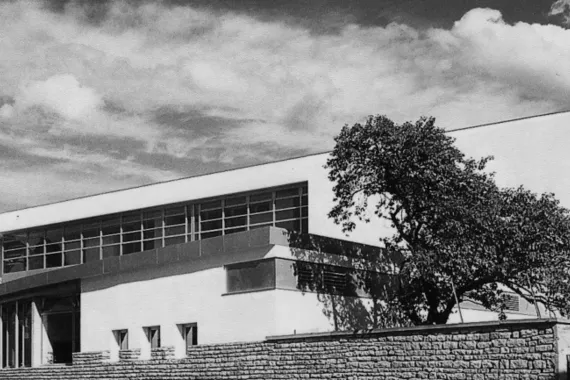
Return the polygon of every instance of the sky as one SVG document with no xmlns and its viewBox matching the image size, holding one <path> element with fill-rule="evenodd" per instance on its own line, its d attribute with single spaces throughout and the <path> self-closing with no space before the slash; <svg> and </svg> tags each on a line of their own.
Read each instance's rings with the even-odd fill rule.
<svg viewBox="0 0 570 380">
<path fill-rule="evenodd" d="M 308 0 L 68 1 L 48 1 L 0 1 L 0 212 L 150 183 L 325 151 L 334 147 L 334 137 L 344 125 L 363 121 L 367 115 L 383 114 L 398 122 L 434 115 L 439 126 L 451 129 L 570 109 L 570 0 L 351 0 Z"/>
</svg>

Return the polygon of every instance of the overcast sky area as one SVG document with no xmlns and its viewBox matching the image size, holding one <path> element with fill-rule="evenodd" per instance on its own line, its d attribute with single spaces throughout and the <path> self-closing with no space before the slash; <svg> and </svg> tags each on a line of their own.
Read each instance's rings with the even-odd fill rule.
<svg viewBox="0 0 570 380">
<path fill-rule="evenodd" d="M 0 212 L 138 185 L 325 151 L 333 147 L 333 138 L 344 124 L 360 122 L 369 114 L 382 114 L 401 122 L 432 114 L 440 126 L 450 129 L 570 109 L 570 0 L 474 0 L 454 1 L 432 0 L 207 0 L 153 2 L 149 1 L 1 1 L 0 9 Z"/>
</svg>

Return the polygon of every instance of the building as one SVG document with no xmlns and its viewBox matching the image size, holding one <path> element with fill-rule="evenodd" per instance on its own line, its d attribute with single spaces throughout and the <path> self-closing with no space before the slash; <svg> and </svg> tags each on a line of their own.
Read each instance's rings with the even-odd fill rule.
<svg viewBox="0 0 570 380">
<path fill-rule="evenodd" d="M 262 340 L 267 336 L 332 330 L 335 324 L 327 310 L 321 293 L 298 287 L 301 279 L 318 273 L 325 287 L 337 291 L 366 308 L 368 299 L 362 289 L 347 290 L 345 270 L 359 264 L 363 252 L 377 253 L 378 231 L 389 233 L 389 227 L 375 223 L 360 225 L 349 238 L 326 216 L 333 204 L 331 186 L 323 166 L 328 155 L 324 153 L 244 168 L 128 189 L 0 214 L 0 230 L 2 234 L 2 282 L 0 286 L 2 367 L 15 367 L 70 362 L 73 352 L 110 351 L 112 359 L 122 354 L 145 359 L 160 347 L 172 347 L 177 356 L 184 356 L 188 345 Z M 563 201 L 570 205 L 569 187 L 559 181 L 545 181 L 544 175 L 553 163 L 548 161 L 528 162 L 528 148 L 541 149 L 541 136 L 547 136 L 548 155 L 565 154 L 563 135 L 570 119 L 570 113 L 560 113 L 453 132 L 464 152 L 476 156 L 495 154 L 501 185 L 514 185 L 521 176 L 525 184 L 538 191 L 547 190 L 561 193 Z M 494 319 L 495 315 L 473 303 L 464 303 L 464 316 L 467 321 Z M 533 316 L 534 308 L 513 296 L 512 318 Z M 385 280 L 391 278 L 388 266 L 379 270 Z M 286 231 L 296 231 L 314 237 L 308 239 Z M 309 270 L 298 263 L 310 263 Z"/>
</svg>

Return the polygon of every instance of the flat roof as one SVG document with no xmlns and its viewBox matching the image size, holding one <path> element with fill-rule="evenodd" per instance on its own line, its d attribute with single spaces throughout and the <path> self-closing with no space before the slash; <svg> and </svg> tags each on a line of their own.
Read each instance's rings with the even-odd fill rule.
<svg viewBox="0 0 570 380">
<path fill-rule="evenodd" d="M 61 203 L 73 200 L 95 197 L 101 195 L 113 193 L 150 186 L 151 186 L 194 178 L 204 177 L 215 174 L 245 169 L 292 160 L 296 160 L 302 158 L 326 154 L 332 152 L 329 150 L 319 152 L 296 156 L 286 158 L 277 160 L 264 162 L 250 165 L 240 166 L 233 168 L 217 171 L 209 171 L 204 173 L 176 178 L 169 180 L 155 182 L 134 186 L 123 188 L 71 198 L 61 201 L 49 202 L 31 206 L 7 211 L 0 213 L 0 215 L 5 213 L 41 207 L 54 204 Z M 564 110 L 541 114 L 511 119 L 507 119 L 495 122 L 476 125 L 447 130 L 448 133 L 451 133 L 503 124 L 530 119 L 566 113 L 570 113 L 570 110 Z"/>
<path fill-rule="evenodd" d="M 162 205 L 201 199 L 307 181 L 312 178 L 323 175 L 322 165 L 329 151 L 305 155 L 280 160 L 196 175 L 121 189 L 55 202 L 38 205 L 6 212 L 0 214 L 0 232 L 5 232 L 58 223 Z M 570 113 L 570 110 L 561 111 L 471 126 L 446 131 L 453 133 L 501 125 L 513 124 Z"/>
</svg>

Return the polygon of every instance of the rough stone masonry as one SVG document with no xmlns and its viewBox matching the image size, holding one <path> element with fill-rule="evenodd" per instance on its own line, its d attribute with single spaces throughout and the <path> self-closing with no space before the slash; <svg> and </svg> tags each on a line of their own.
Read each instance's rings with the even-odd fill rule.
<svg viewBox="0 0 570 380">
<path fill-rule="evenodd" d="M 175 358 L 173 348 L 163 347 L 152 354 L 150 360 L 137 360 L 137 349 L 120 354 L 118 361 L 110 361 L 109 352 L 74 353 L 73 364 L 68 366 L 48 365 L 34 368 L 6 369 L 0 370 L 0 379 L 212 379 L 361 379 L 450 379 L 480 380 L 506 379 L 567 380 L 567 356 L 570 345 L 570 322 L 553 319 L 528 320 L 375 330 L 366 332 L 348 332 L 270 337 L 261 342 L 195 346 L 189 349 L 185 358 Z"/>
</svg>

